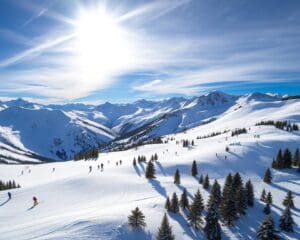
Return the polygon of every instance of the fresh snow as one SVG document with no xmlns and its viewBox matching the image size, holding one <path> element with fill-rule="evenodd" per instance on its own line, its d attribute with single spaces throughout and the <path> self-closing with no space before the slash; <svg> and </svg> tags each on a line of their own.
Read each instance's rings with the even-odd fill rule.
<svg viewBox="0 0 300 240">
<path fill-rule="evenodd" d="M 216 111 L 218 118 L 214 121 L 179 133 L 166 135 L 164 139 L 172 137 L 176 139 L 165 144 L 147 145 L 125 151 L 100 153 L 98 160 L 58 162 L 34 165 L 1 165 L 0 170 L 1 180 L 13 179 L 23 187 L 12 191 L 12 199 L 7 202 L 7 191 L 0 191 L 0 239 L 36 239 L 105 239 L 154 239 L 165 211 L 164 207 L 166 196 L 170 196 L 175 191 L 179 197 L 185 187 L 189 193 L 189 201 L 199 187 L 206 203 L 209 193 L 189 174 L 193 160 L 197 161 L 200 174 L 209 175 L 211 184 L 216 178 L 222 186 L 227 173 L 240 172 L 244 182 L 250 178 L 254 186 L 255 194 L 255 207 L 247 210 L 247 214 L 235 222 L 235 226 L 230 228 L 222 226 L 222 239 L 256 239 L 256 230 L 265 216 L 262 211 L 264 205 L 258 199 L 263 188 L 272 193 L 274 203 L 271 208 L 276 227 L 283 208 L 282 202 L 288 190 L 292 190 L 296 208 L 291 211 L 295 222 L 294 233 L 280 233 L 283 239 L 300 239 L 300 181 L 299 174 L 295 169 L 283 170 L 272 170 L 274 178 L 272 184 L 268 185 L 261 181 L 266 169 L 271 166 L 272 159 L 276 156 L 278 149 L 289 147 L 292 153 L 299 147 L 300 137 L 299 131 L 289 132 L 270 126 L 253 126 L 261 120 L 283 120 L 287 119 L 300 124 L 300 104 L 298 100 L 281 101 L 277 99 L 267 102 L 265 97 L 257 96 L 255 102 L 251 96 L 242 96 L 235 100 L 220 112 Z M 185 213 L 168 214 L 176 239 L 205 239 L 203 231 L 197 233 L 187 225 Z M 138 164 L 134 168 L 131 160 L 139 155 L 145 155 L 148 160 L 153 153 L 158 153 L 159 160 L 154 163 L 157 173 L 157 179 L 148 181 L 144 176 L 146 164 Z M 145 215 L 147 225 L 144 231 L 133 232 L 127 225 L 127 217 L 137 205 Z M 155 131 L 162 133 L 176 132 L 180 117 L 174 113 L 172 118 L 161 119 Z M 217 131 L 232 130 L 243 127 L 250 128 L 247 134 L 232 137 L 230 132 L 214 137 L 196 140 L 196 136 L 201 136 Z M 186 149 L 176 142 L 184 139 L 195 140 L 195 146 Z M 173 182 L 173 176 L 177 167 L 181 174 L 181 186 L 176 186 Z M 222 108 L 224 104 L 213 104 L 210 101 L 203 103 L 204 109 L 208 103 L 212 112 L 215 108 Z M 37 197 L 41 204 L 31 209 L 33 196 Z M 97 165 L 104 162 L 104 171 L 97 170 Z M 198 105 L 188 104 L 184 108 L 191 109 Z M 124 163 L 120 166 L 115 165 L 120 159 Z M 230 154 L 225 151 L 226 145 L 230 147 Z M 203 120 L 211 116 L 204 113 Z M 89 165 L 93 170 L 89 174 Z M 202 120 L 202 113 L 197 117 Z M 261 135 L 256 139 L 254 135 Z"/>
</svg>

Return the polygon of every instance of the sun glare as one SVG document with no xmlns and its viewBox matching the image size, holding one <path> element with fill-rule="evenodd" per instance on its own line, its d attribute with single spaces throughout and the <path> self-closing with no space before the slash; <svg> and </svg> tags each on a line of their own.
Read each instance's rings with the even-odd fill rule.
<svg viewBox="0 0 300 240">
<path fill-rule="evenodd" d="M 114 19 L 105 13 L 98 11 L 94 12 L 87 12 L 80 17 L 76 25 L 76 47 L 75 51 L 79 53 L 79 61 L 84 70 L 84 72 L 89 80 L 96 79 L 114 70 L 127 62 L 129 58 L 129 51 L 124 31 L 117 23 Z"/>
</svg>

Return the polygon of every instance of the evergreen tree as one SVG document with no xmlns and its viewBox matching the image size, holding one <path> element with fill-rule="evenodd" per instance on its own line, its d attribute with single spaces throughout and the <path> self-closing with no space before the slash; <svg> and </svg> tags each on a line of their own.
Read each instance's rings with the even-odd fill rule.
<svg viewBox="0 0 300 240">
<path fill-rule="evenodd" d="M 199 184 L 203 184 L 203 175 L 201 173 L 199 180 Z"/>
<path fill-rule="evenodd" d="M 292 193 L 293 192 L 289 191 L 288 192 L 284 200 L 283 201 L 283 205 L 290 208 L 294 208 L 294 205 Z"/>
<path fill-rule="evenodd" d="M 171 203 L 171 211 L 174 213 L 178 213 L 179 211 L 179 203 L 178 198 L 176 193 L 174 192 L 172 196 Z"/>
<path fill-rule="evenodd" d="M 147 166 L 146 169 L 145 175 L 147 179 L 151 179 L 155 178 L 155 169 L 154 165 L 152 161 L 149 161 Z"/>
<path fill-rule="evenodd" d="M 266 193 L 265 189 L 263 189 L 261 195 L 260 199 L 262 202 L 266 202 Z"/>
<path fill-rule="evenodd" d="M 288 232 L 293 232 L 293 229 L 294 221 L 291 214 L 290 207 L 287 206 L 285 210 L 284 210 L 280 219 L 280 223 L 279 225 L 282 230 Z"/>
<path fill-rule="evenodd" d="M 266 199 L 266 203 L 272 204 L 273 202 L 271 192 L 268 192 Z"/>
<path fill-rule="evenodd" d="M 247 205 L 250 207 L 253 207 L 254 205 L 254 191 L 253 186 L 250 179 L 246 182 L 245 186 L 246 192 Z"/>
<path fill-rule="evenodd" d="M 180 185 L 180 173 L 178 169 L 177 169 L 174 175 L 174 183 Z"/>
<path fill-rule="evenodd" d="M 300 161 L 300 157 L 299 148 L 297 148 L 294 154 L 293 159 L 293 166 L 297 167 L 299 165 Z"/>
<path fill-rule="evenodd" d="M 198 190 L 196 194 L 194 196 L 194 200 L 189 209 L 189 212 L 187 217 L 188 221 L 191 225 L 193 227 L 197 230 L 200 229 L 200 223 L 202 222 L 201 215 L 204 208 L 203 204 L 203 200 L 199 190 Z"/>
<path fill-rule="evenodd" d="M 271 216 L 272 215 L 268 215 L 263 221 L 260 226 L 257 233 L 257 239 L 260 240 L 278 240 L 280 239 L 277 235 L 274 228 L 274 222 Z"/>
<path fill-rule="evenodd" d="M 287 148 L 286 148 L 283 155 L 284 168 L 291 168 L 292 164 L 292 155 L 289 149 Z"/>
<path fill-rule="evenodd" d="M 271 167 L 272 165 L 272 168 L 277 169 L 278 169 L 277 163 L 274 158 L 272 161 Z"/>
<path fill-rule="evenodd" d="M 264 206 L 263 212 L 267 215 L 271 213 L 271 211 L 270 204 L 268 203 L 266 203 L 265 208 Z"/>
<path fill-rule="evenodd" d="M 279 149 L 276 159 L 276 165 L 278 169 L 280 169 L 284 168 L 284 163 L 282 154 L 282 150 L 280 149 Z"/>
<path fill-rule="evenodd" d="M 130 227 L 135 228 L 142 228 L 146 226 L 145 220 L 145 216 L 143 214 L 139 209 L 137 206 L 135 209 L 131 211 L 131 215 L 129 216 L 128 217 L 128 223 Z"/>
<path fill-rule="evenodd" d="M 246 191 L 243 186 L 240 186 L 236 191 L 236 206 L 237 212 L 241 215 L 245 215 L 246 213 L 247 206 L 247 202 Z"/>
<path fill-rule="evenodd" d="M 189 202 L 186 189 L 184 187 L 183 193 L 181 195 L 180 201 L 180 205 L 183 211 L 184 210 L 189 208 Z"/>
<path fill-rule="evenodd" d="M 167 197 L 165 205 L 165 208 L 168 212 L 171 211 L 171 203 L 169 197 Z"/>
<path fill-rule="evenodd" d="M 227 226 L 233 225 L 233 221 L 235 220 L 237 213 L 236 205 L 235 200 L 235 192 L 232 187 L 232 178 L 230 173 L 226 178 L 224 188 L 223 187 L 222 200 L 220 206 L 220 211 L 222 220 Z"/>
<path fill-rule="evenodd" d="M 192 166 L 191 173 L 193 177 L 194 175 L 194 177 L 198 175 L 198 170 L 196 161 L 194 159 Z"/>
<path fill-rule="evenodd" d="M 228 174 L 225 180 L 225 184 L 224 185 L 222 194 L 222 198 L 224 198 L 226 194 L 227 194 L 231 191 L 232 185 L 232 180 L 233 182 L 232 175 L 230 174 Z"/>
<path fill-rule="evenodd" d="M 220 204 L 222 199 L 221 191 L 221 187 L 219 183 L 215 180 L 212 186 L 209 197 L 207 205 L 207 209 L 208 208 L 214 203 L 219 207 Z"/>
<path fill-rule="evenodd" d="M 156 238 L 158 240 L 174 240 L 175 238 L 172 232 L 172 229 L 169 223 L 169 221 L 166 214 L 164 214 L 160 228 L 159 227 L 158 232 Z"/>
<path fill-rule="evenodd" d="M 263 180 L 264 182 L 270 184 L 272 180 L 272 175 L 270 169 L 268 168 L 265 173 Z"/>
<path fill-rule="evenodd" d="M 203 187 L 204 189 L 208 189 L 209 187 L 209 178 L 207 173 L 206 175 L 203 182 Z"/>
<path fill-rule="evenodd" d="M 219 222 L 218 223 L 219 217 L 218 208 L 214 201 L 208 209 L 207 215 L 205 219 L 206 220 L 206 224 L 204 228 L 204 231 L 208 240 L 221 240 L 221 228 Z"/>
<path fill-rule="evenodd" d="M 243 186 L 242 178 L 241 177 L 238 171 L 233 177 L 232 184 L 233 191 L 237 191 L 237 189 Z"/>
</svg>

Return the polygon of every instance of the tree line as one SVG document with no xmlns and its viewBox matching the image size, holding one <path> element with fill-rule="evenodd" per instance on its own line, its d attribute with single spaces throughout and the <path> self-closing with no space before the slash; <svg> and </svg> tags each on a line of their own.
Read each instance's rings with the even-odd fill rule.
<svg viewBox="0 0 300 240">
<path fill-rule="evenodd" d="M 13 189 L 15 188 L 19 188 L 22 187 L 13 180 L 10 180 L 6 182 L 1 180 L 0 181 L 0 191 L 3 190 Z"/>
</svg>

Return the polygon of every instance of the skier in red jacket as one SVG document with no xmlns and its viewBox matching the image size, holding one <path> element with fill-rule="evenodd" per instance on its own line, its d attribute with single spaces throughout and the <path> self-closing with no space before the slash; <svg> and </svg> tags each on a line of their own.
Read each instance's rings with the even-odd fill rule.
<svg viewBox="0 0 300 240">
<path fill-rule="evenodd" d="M 38 204 L 37 197 L 34 196 L 33 199 L 33 204 L 34 206 Z"/>
</svg>

